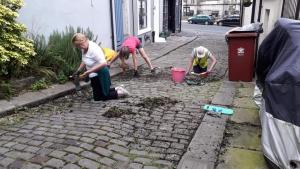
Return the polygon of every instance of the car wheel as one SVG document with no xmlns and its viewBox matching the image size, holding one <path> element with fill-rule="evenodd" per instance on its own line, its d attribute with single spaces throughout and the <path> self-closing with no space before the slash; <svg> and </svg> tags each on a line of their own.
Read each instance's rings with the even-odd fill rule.
<svg viewBox="0 0 300 169">
<path fill-rule="evenodd" d="M 204 21 L 206 22 L 203 24 L 208 25 L 208 21 Z"/>
<path fill-rule="evenodd" d="M 190 20 L 187 22 L 190 24 L 194 23 Z"/>
<path fill-rule="evenodd" d="M 223 23 L 222 22 L 218 22 L 219 27 L 220 26 L 223 26 Z"/>
</svg>

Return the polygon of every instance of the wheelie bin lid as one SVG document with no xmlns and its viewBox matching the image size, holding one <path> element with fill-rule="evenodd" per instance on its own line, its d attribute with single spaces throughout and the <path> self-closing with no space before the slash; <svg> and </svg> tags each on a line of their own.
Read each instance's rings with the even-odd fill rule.
<svg viewBox="0 0 300 169">
<path fill-rule="evenodd" d="M 262 27 L 262 23 L 260 23 L 256 22 L 258 23 L 253 23 L 246 25 L 245 25 L 242 27 L 237 27 L 230 30 L 226 33 L 226 37 L 228 38 L 241 37 L 257 37 L 259 33 L 262 33 L 263 31 Z"/>
</svg>

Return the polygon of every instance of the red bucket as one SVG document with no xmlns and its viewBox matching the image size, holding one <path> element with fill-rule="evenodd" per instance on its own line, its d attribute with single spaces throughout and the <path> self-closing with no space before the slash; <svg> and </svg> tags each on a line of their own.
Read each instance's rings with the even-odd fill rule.
<svg viewBox="0 0 300 169">
<path fill-rule="evenodd" d="M 186 71 L 184 68 L 175 68 L 175 67 L 171 69 L 172 76 L 172 80 L 176 83 L 181 83 L 183 82 L 185 77 Z"/>
</svg>

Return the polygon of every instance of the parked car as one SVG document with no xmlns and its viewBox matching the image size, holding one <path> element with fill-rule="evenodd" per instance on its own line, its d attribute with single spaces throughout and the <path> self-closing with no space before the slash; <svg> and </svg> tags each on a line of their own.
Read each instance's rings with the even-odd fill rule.
<svg viewBox="0 0 300 169">
<path fill-rule="evenodd" d="M 202 24 L 209 25 L 207 24 L 213 25 L 214 23 L 214 18 L 210 17 L 212 16 L 204 15 L 195 15 L 197 16 L 193 16 L 189 18 L 188 19 L 188 23 L 193 24 Z"/>
<path fill-rule="evenodd" d="M 217 25 L 222 26 L 240 26 L 240 16 L 238 15 L 232 15 L 234 16 L 229 16 L 224 18 L 217 21 Z"/>
</svg>

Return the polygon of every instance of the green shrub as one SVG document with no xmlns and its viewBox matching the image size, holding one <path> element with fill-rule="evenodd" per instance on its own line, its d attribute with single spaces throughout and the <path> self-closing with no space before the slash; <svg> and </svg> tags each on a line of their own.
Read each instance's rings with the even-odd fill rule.
<svg viewBox="0 0 300 169">
<path fill-rule="evenodd" d="M 46 80 L 45 79 L 44 77 L 43 79 L 41 79 L 37 81 L 33 84 L 31 86 L 31 90 L 35 91 L 48 88 L 48 85 Z"/>
<path fill-rule="evenodd" d="M 81 51 L 73 47 L 71 40 L 72 36 L 77 32 L 85 33 L 90 40 L 96 41 L 97 39 L 89 29 L 85 30 L 81 28 L 74 29 L 74 28 L 70 26 L 65 28 L 65 32 L 54 31 L 49 37 L 48 43 L 46 43 L 45 37 L 41 35 L 31 35 L 30 37 L 34 42 L 34 48 L 36 52 L 36 55 L 30 59 L 30 63 L 24 72 L 27 72 L 42 77 L 46 78 L 47 80 L 62 83 L 66 82 L 68 78 L 66 78 L 76 70 L 79 65 L 81 61 Z"/>
<path fill-rule="evenodd" d="M 57 79 L 56 73 L 54 71 L 55 68 L 53 67 L 49 67 L 47 66 L 49 61 L 47 54 L 47 44 L 44 36 L 42 35 L 34 35 L 32 34 L 28 36 L 28 37 L 33 40 L 34 44 L 34 50 L 36 53 L 36 55 L 30 58 L 29 63 L 31 64 L 29 64 L 24 67 L 22 72 L 24 76 L 31 75 L 33 75 L 39 77 L 43 77 L 51 81 Z"/>
<path fill-rule="evenodd" d="M 1 0 L 0 9 L 0 45 L 1 43 L 0 50 L 0 76 L 5 76 L 8 78 L 16 74 L 20 74 L 21 67 L 27 64 L 30 57 L 35 54 L 33 47 L 33 42 L 22 35 L 26 32 L 26 27 L 22 24 L 15 22 L 18 15 L 17 11 L 23 6 L 23 0 Z"/>
<path fill-rule="evenodd" d="M 77 49 L 74 48 L 71 39 L 74 34 L 74 33 L 79 32 L 86 34 L 91 40 L 96 41 L 97 39 L 98 38 L 94 38 L 94 36 L 92 32 L 88 29 L 85 31 L 81 28 L 77 28 L 77 30 L 70 26 L 65 29 L 65 32 L 59 33 L 61 32 L 55 31 L 50 35 L 48 45 L 47 51 L 47 55 L 51 58 L 51 62 L 47 62 L 52 64 L 51 67 L 55 66 L 57 68 L 55 73 L 59 73 L 61 71 L 66 75 L 70 75 L 79 65 L 81 61 L 81 52 Z"/>
<path fill-rule="evenodd" d="M 68 77 L 62 72 L 59 73 L 57 78 L 59 83 L 62 84 L 66 83 L 68 81 Z"/>
<path fill-rule="evenodd" d="M 3 81 L 0 83 L 0 99 L 10 99 L 13 94 L 13 90 L 11 84 Z"/>
</svg>

